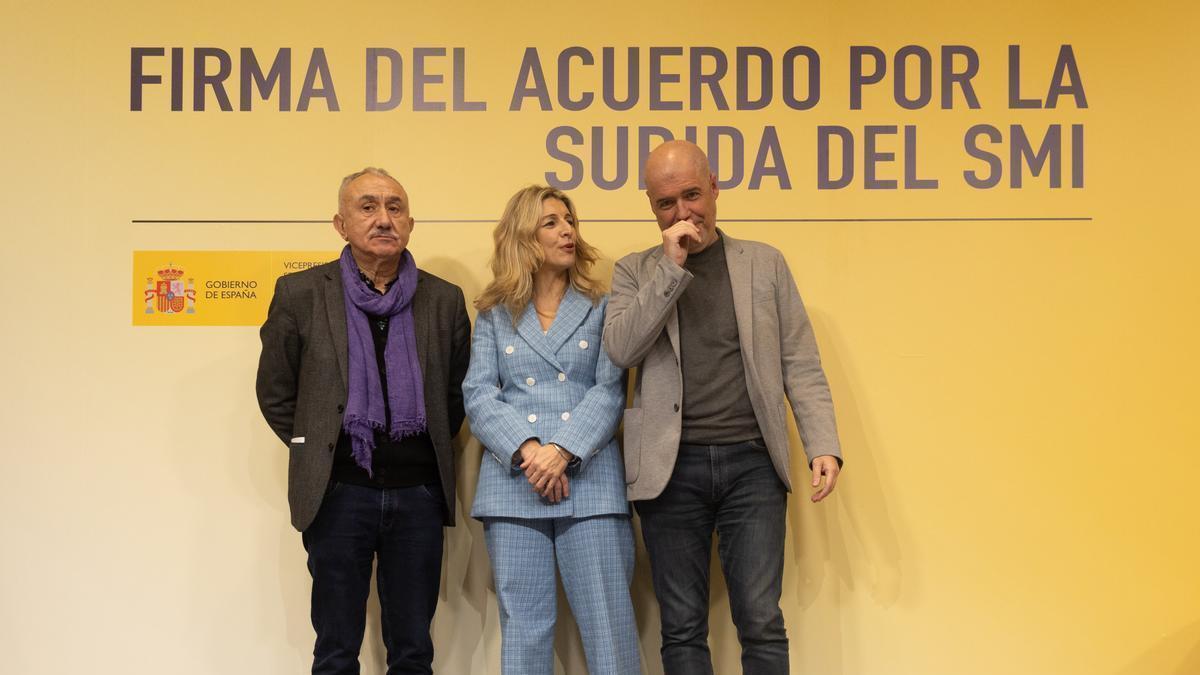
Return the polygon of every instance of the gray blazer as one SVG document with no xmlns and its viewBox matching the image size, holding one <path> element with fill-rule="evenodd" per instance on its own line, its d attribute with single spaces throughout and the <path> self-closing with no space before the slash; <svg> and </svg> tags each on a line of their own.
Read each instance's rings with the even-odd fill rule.
<svg viewBox="0 0 1200 675">
<path fill-rule="evenodd" d="M 748 392 L 775 470 L 786 488 L 791 491 L 786 401 L 790 402 L 809 463 L 817 456 L 831 455 L 841 460 L 832 401 L 809 320 L 792 276 L 780 251 L 766 244 L 736 239 L 723 235 Z M 638 367 L 632 404 L 624 413 L 624 448 L 628 499 L 632 500 L 653 499 L 663 491 L 674 469 L 681 432 L 682 375 L 679 364 L 679 326 L 675 304 L 692 279 L 692 274 L 669 260 L 659 246 L 623 257 L 615 266 L 603 340 L 612 361 L 621 368 Z"/>
<path fill-rule="evenodd" d="M 289 448 L 288 494 L 292 525 L 302 532 L 310 525 L 318 512 L 330 477 L 347 394 L 348 337 L 343 289 L 337 260 L 305 271 L 283 276 L 277 282 L 267 318 L 260 332 L 262 350 L 258 367 L 256 392 L 260 408 L 271 429 Z M 412 307 L 417 351 L 423 375 L 428 434 L 433 442 L 447 508 L 446 526 L 455 524 L 455 458 L 451 442 L 464 420 L 461 384 L 468 367 L 470 326 L 462 291 L 457 286 L 420 270 Z"/>
</svg>

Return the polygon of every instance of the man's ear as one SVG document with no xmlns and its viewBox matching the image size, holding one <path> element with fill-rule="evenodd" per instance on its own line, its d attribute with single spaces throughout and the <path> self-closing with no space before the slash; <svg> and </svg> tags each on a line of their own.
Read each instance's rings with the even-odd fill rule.
<svg viewBox="0 0 1200 675">
<path fill-rule="evenodd" d="M 340 213 L 334 215 L 332 221 L 333 227 L 344 240 L 348 240 L 345 232 L 344 221 Z"/>
</svg>

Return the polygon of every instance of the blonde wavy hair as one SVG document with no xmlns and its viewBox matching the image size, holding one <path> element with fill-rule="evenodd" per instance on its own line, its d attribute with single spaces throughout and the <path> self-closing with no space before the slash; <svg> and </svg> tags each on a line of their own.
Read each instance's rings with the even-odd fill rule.
<svg viewBox="0 0 1200 675">
<path fill-rule="evenodd" d="M 574 266 L 567 270 L 569 284 L 596 304 L 605 292 L 603 284 L 592 276 L 592 267 L 599 257 L 598 251 L 582 239 L 575 207 L 571 199 L 562 191 L 546 186 L 532 185 L 520 190 L 511 197 L 493 233 L 494 250 L 490 265 L 494 278 L 474 302 L 476 309 L 482 312 L 501 304 L 508 309 L 515 324 L 532 299 L 534 273 L 544 261 L 544 253 L 536 238 L 542 215 L 542 203 L 549 198 L 558 199 L 566 206 L 576 230 L 574 239 L 576 257 Z"/>
</svg>

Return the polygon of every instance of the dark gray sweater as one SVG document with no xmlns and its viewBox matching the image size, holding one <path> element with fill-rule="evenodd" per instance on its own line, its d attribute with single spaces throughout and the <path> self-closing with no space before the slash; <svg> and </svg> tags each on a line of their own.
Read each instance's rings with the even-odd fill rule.
<svg viewBox="0 0 1200 675">
<path fill-rule="evenodd" d="M 684 266 L 694 277 L 677 302 L 683 393 L 681 442 L 689 444 L 731 444 L 762 437 L 747 390 L 723 238 L 719 238 L 701 253 L 689 254 Z"/>
</svg>

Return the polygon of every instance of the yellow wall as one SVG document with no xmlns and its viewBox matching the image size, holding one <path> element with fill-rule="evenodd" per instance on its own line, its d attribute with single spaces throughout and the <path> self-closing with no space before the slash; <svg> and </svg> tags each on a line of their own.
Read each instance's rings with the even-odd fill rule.
<svg viewBox="0 0 1200 675">
<path fill-rule="evenodd" d="M 0 288 L 4 320 L 0 556 L 0 641 L 11 673 L 292 673 L 305 671 L 312 644 L 304 553 L 286 515 L 286 454 L 258 415 L 252 384 L 259 343 L 253 328 L 130 326 L 131 253 L 136 250 L 335 250 L 339 241 L 328 225 L 135 224 L 144 219 L 321 219 L 332 214 L 338 178 L 365 165 L 385 165 L 407 185 L 418 222 L 411 247 L 420 264 L 476 295 L 487 279 L 490 225 L 421 221 L 496 218 L 510 192 L 557 167 L 543 147 L 552 126 L 722 125 L 779 128 L 794 187 L 726 190 L 718 203 L 731 235 L 771 241 L 785 252 L 810 309 L 837 406 L 848 465 L 835 497 L 816 507 L 801 492 L 791 498 L 784 600 L 795 672 L 846 675 L 1186 675 L 1200 672 L 1200 547 L 1196 402 L 1200 241 L 1194 195 L 1197 11 L 1188 3 L 1033 2 L 971 3 L 613 3 L 608 5 L 210 2 L 195 6 L 120 1 L 112 3 L 6 3 L 0 48 L 4 119 L 0 129 L 7 224 Z M 540 47 L 550 79 L 559 49 L 638 46 L 813 46 L 824 63 L 823 101 L 811 110 L 649 112 L 506 110 L 524 45 Z M 327 49 L 342 110 L 331 114 L 319 100 L 309 112 L 168 112 L 164 87 L 146 96 L 146 111 L 128 110 L 131 46 L 255 48 L 268 58 L 281 46 L 294 48 L 296 94 L 311 46 Z M 902 110 L 888 96 L 891 79 L 868 91 L 862 111 L 847 109 L 847 54 L 850 45 L 970 45 L 980 53 L 979 110 Z M 448 536 L 443 591 L 434 629 L 439 673 L 498 673 L 499 627 L 480 526 L 462 518 Z M 1086 126 L 1086 187 L 1049 189 L 1044 178 L 982 191 L 964 186 L 961 132 L 976 123 Z M 917 124 L 922 171 L 943 180 L 937 191 L 816 190 L 814 129 L 820 124 Z M 369 46 L 467 48 L 470 99 L 488 101 L 487 112 L 411 112 L 363 112 L 362 51 Z M 587 184 L 575 192 L 587 235 L 611 260 L 657 241 L 642 194 L 633 185 L 607 192 Z M 1022 44 L 1029 93 L 1043 89 L 1060 44 L 1074 47 L 1090 107 L 1011 111 L 1005 105 L 1006 48 Z M 730 219 L 960 217 L 1083 216 L 1085 221 L 749 223 Z M 649 673 L 659 673 L 656 611 L 642 550 L 634 588 Z M 719 673 L 738 672 L 736 640 L 718 582 L 711 640 Z M 583 672 L 582 649 L 565 621 L 556 650 L 564 672 Z M 460 500 L 469 505 L 481 448 L 464 434 Z M 374 608 L 364 672 L 384 672 Z M 644 221 L 587 224 L 587 217 Z"/>
</svg>

